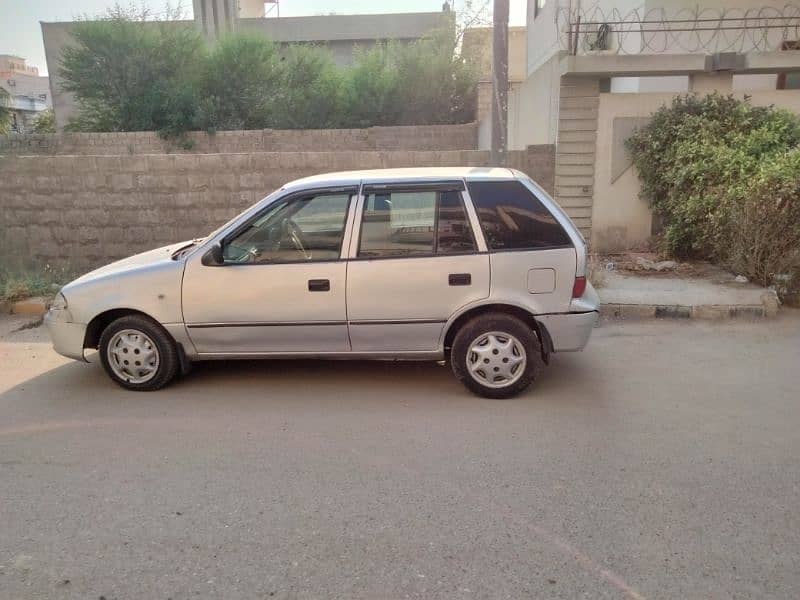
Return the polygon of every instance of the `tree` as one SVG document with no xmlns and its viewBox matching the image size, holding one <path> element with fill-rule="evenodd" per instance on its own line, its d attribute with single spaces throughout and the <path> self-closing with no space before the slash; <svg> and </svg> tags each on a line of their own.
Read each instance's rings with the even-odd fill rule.
<svg viewBox="0 0 800 600">
<path fill-rule="evenodd" d="M 297 44 L 282 47 L 255 33 L 232 33 L 210 48 L 190 24 L 150 20 L 149 14 L 116 7 L 98 21 L 79 21 L 72 30 L 76 43 L 65 50 L 59 70 L 66 90 L 74 93 L 79 105 L 78 115 L 68 124 L 68 129 L 82 131 L 131 131 L 156 130 L 165 135 L 180 135 L 192 129 L 221 130 L 229 129 L 365 127 L 375 125 L 462 123 L 474 119 L 478 70 L 475 62 L 464 60 L 460 52 L 460 35 L 453 18 L 444 28 L 410 44 L 390 42 L 357 52 L 353 66 L 337 68 L 327 47 Z"/>
<path fill-rule="evenodd" d="M 59 71 L 64 81 L 63 88 L 75 95 L 80 106 L 79 115 L 68 125 L 71 130 L 102 131 L 133 131 L 156 130 L 166 134 L 177 133 L 193 128 L 196 115 L 197 82 L 206 50 L 202 37 L 190 24 L 165 21 L 150 21 L 147 11 L 137 12 L 116 6 L 99 21 L 78 21 L 71 30 L 76 44 L 65 49 Z"/>
<path fill-rule="evenodd" d="M 203 98 L 201 102 L 202 112 L 201 122 L 205 129 L 259 129 L 271 126 L 275 109 L 275 99 L 284 78 L 282 64 L 276 45 L 261 35 L 244 33 L 226 36 L 211 50 L 203 70 L 201 88 Z"/>
<path fill-rule="evenodd" d="M 33 122 L 33 131 L 38 134 L 51 133 L 55 133 L 55 117 L 53 109 L 48 109 L 39 113 Z"/>
<path fill-rule="evenodd" d="M 284 50 L 281 84 L 275 97 L 273 126 L 277 128 L 296 129 L 332 128 L 340 126 L 342 105 L 342 79 L 329 51 L 319 47 L 311 46 L 292 45 Z"/>
<path fill-rule="evenodd" d="M 9 133 L 12 121 L 12 110 L 10 107 L 10 96 L 6 90 L 0 87 L 0 134 L 7 134 Z"/>
<path fill-rule="evenodd" d="M 358 48 L 355 53 L 354 63 L 346 73 L 344 80 L 342 122 L 346 127 L 364 127 L 393 124 L 398 120 L 401 108 L 397 93 L 401 87 L 394 58 L 396 54 L 396 42 L 381 43 L 370 49 Z"/>
<path fill-rule="evenodd" d="M 453 29 L 447 28 L 432 32 L 430 36 L 406 45 L 395 45 L 397 51 L 396 62 L 400 84 L 397 99 L 401 106 L 400 115 L 395 124 L 403 125 L 418 124 L 444 124 L 469 122 L 474 118 L 476 101 L 477 69 L 475 64 L 464 60 L 457 51 L 458 40 Z"/>
<path fill-rule="evenodd" d="M 408 44 L 391 42 L 357 54 L 355 64 L 346 72 L 345 121 L 351 126 L 461 123 L 471 121 L 475 114 L 478 67 L 476 62 L 464 60 L 457 48 L 460 39 L 453 28 L 444 28 L 433 32 L 427 37 Z"/>
</svg>

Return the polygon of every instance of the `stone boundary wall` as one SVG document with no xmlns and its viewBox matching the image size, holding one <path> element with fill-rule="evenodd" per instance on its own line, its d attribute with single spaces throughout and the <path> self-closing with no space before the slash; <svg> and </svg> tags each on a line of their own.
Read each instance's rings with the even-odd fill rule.
<svg viewBox="0 0 800 600">
<path fill-rule="evenodd" d="M 323 172 L 374 168 L 440 166 L 487 166 L 488 151 L 472 151 L 326 152 L 181 155 L 75 156 L 0 156 L 0 262 L 10 267 L 47 265 L 78 270 L 91 268 L 149 249 L 206 234 L 288 181 Z M 509 152 L 510 165 L 527 173 L 548 189 L 553 190 L 555 157 L 553 146 L 536 146 L 524 151 Z"/>
<path fill-rule="evenodd" d="M 192 132 L 187 134 L 192 146 L 188 149 L 175 141 L 165 141 L 153 132 L 27 134 L 0 136 L 0 154 L 35 155 L 131 155 L 135 154 L 190 153 L 200 154 L 254 152 L 303 152 L 370 150 L 387 151 L 410 150 L 470 150 L 478 148 L 478 133 L 477 122 L 468 124 L 382 127 L 354 129 L 300 130 L 276 130 L 220 131 L 214 134 L 203 132 Z"/>
</svg>

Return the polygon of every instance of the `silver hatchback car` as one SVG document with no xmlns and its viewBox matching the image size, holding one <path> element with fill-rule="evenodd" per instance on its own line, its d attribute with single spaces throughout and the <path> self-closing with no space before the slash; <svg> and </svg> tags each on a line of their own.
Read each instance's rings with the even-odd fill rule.
<svg viewBox="0 0 800 600">
<path fill-rule="evenodd" d="M 428 168 L 361 171 L 318 175 L 289 183 L 206 237 L 146 252 L 95 270 L 63 287 L 45 318 L 56 352 L 85 362 L 85 349 L 95 347 L 109 377 L 130 390 L 157 390 L 188 369 L 192 361 L 212 359 L 301 357 L 448 360 L 456 377 L 477 394 L 493 398 L 509 397 L 528 387 L 553 352 L 582 350 L 598 317 L 599 299 L 586 278 L 586 243 L 572 222 L 543 189 L 521 172 L 496 168 Z"/>
</svg>

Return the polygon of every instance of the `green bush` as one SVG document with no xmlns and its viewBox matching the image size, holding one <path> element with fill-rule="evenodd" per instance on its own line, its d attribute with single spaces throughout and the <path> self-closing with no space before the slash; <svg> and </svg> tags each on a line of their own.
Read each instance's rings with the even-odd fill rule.
<svg viewBox="0 0 800 600">
<path fill-rule="evenodd" d="M 158 131 L 170 136 L 193 128 L 196 116 L 199 76 L 206 52 L 205 43 L 197 30 L 190 24 L 177 24 L 166 21 L 146 21 L 147 15 L 116 7 L 99 21 L 79 21 L 73 26 L 72 34 L 76 44 L 65 48 L 59 70 L 65 90 L 73 93 L 78 101 L 79 113 L 68 126 L 69 130 L 88 131 Z"/>
<path fill-rule="evenodd" d="M 398 123 L 402 108 L 398 93 L 401 88 L 401 83 L 394 58 L 397 52 L 395 42 L 378 44 L 370 49 L 356 48 L 354 65 L 347 71 L 343 87 L 342 125 L 348 127 L 364 127 Z"/>
<path fill-rule="evenodd" d="M 280 88 L 283 77 L 281 62 L 277 47 L 264 37 L 254 34 L 228 35 L 212 48 L 202 70 L 200 122 L 204 129 L 219 130 L 259 129 L 271 127 L 276 92 Z"/>
<path fill-rule="evenodd" d="M 342 126 L 342 79 L 329 51 L 313 46 L 292 45 L 284 50 L 282 76 L 280 83 L 276 91 L 273 108 L 274 115 L 272 127 L 282 129 L 307 129 L 334 128 Z"/>
<path fill-rule="evenodd" d="M 67 129 L 78 131 L 159 131 L 164 137 L 179 136 L 190 130 L 204 129 L 208 131 L 273 128 L 303 129 L 314 128 L 363 127 L 382 125 L 464 123 L 475 119 L 477 62 L 465 60 L 457 50 L 458 38 L 453 27 L 431 32 L 430 36 L 408 44 L 391 42 L 356 52 L 354 63 L 347 67 L 337 67 L 328 48 L 305 45 L 278 46 L 257 33 L 233 33 L 210 47 L 190 24 L 148 20 L 149 15 L 116 7 L 98 21 L 79 21 L 72 29 L 76 44 L 66 48 L 59 69 L 64 89 L 75 94 L 80 110 Z"/>
<path fill-rule="evenodd" d="M 39 113 L 33 122 L 33 131 L 38 134 L 55 133 L 55 117 L 53 109 L 48 109 Z"/>
<path fill-rule="evenodd" d="M 63 285 L 74 279 L 76 275 L 71 269 L 53 268 L 47 265 L 42 269 L 35 270 L 15 269 L 0 265 L 0 302 L 10 302 L 34 296 L 42 296 L 49 297 L 54 296 Z"/>
<path fill-rule="evenodd" d="M 764 284 L 769 284 L 774 274 L 785 272 L 797 256 L 781 249 L 800 246 L 800 188 L 797 169 L 800 144 L 800 119 L 794 114 L 771 107 L 754 107 L 749 101 L 714 93 L 703 98 L 692 95 L 678 97 L 657 111 L 648 125 L 636 131 L 627 143 L 641 181 L 641 193 L 664 222 L 663 249 L 677 258 L 707 258 L 726 265 Z"/>
<path fill-rule="evenodd" d="M 478 75 L 477 64 L 466 60 L 456 53 L 456 39 L 450 30 L 438 30 L 428 37 L 407 45 L 395 45 L 397 77 L 399 82 L 398 107 L 400 115 L 397 124 L 405 125 L 416 124 L 443 124 L 468 122 L 474 119 L 477 98 L 476 91 Z"/>
<path fill-rule="evenodd" d="M 0 88 L 0 134 L 6 134 L 9 132 L 12 121 L 12 111 L 10 107 L 10 97 L 4 88 Z"/>
<path fill-rule="evenodd" d="M 739 187 L 731 190 L 727 198 L 729 217 L 728 261 L 734 269 L 765 285 L 773 283 L 774 274 L 790 274 L 800 269 L 800 149 L 796 148 L 787 152 L 775 155 L 761 164 L 757 172 Z"/>
</svg>

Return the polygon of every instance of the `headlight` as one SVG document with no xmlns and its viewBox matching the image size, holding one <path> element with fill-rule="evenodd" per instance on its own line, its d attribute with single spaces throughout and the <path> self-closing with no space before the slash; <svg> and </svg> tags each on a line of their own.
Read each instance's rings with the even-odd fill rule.
<svg viewBox="0 0 800 600">
<path fill-rule="evenodd" d="M 51 310 L 65 310 L 68 306 L 67 301 L 63 294 L 59 292 L 54 299 L 51 305 Z"/>
</svg>

